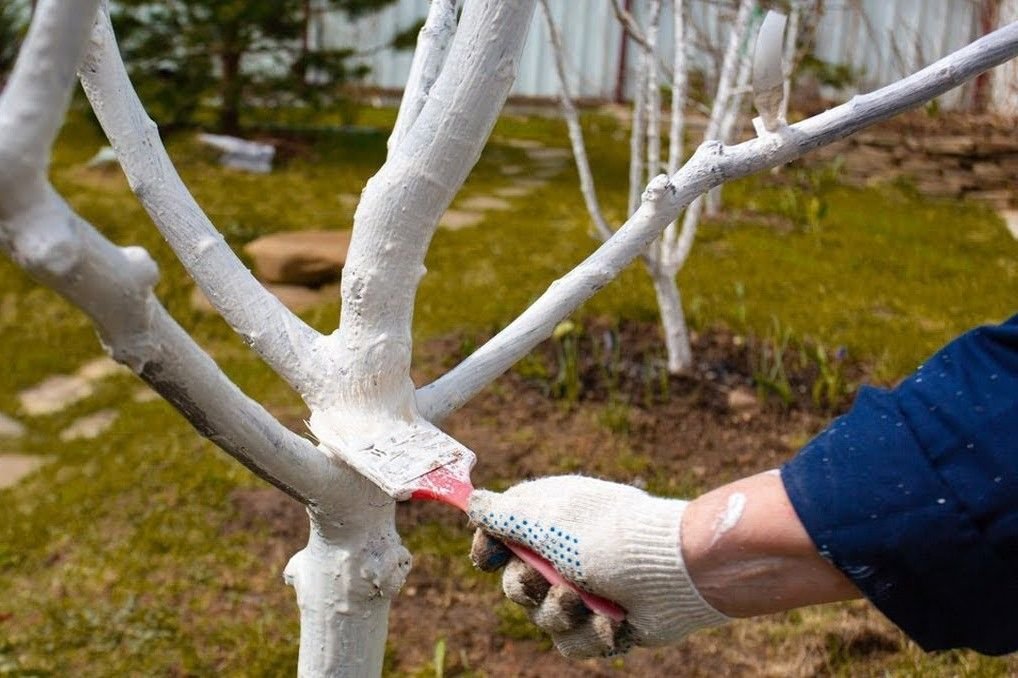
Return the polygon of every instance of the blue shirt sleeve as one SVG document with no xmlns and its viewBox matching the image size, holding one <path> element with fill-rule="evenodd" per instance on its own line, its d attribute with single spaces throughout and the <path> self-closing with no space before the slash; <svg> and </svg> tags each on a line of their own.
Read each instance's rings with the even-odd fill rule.
<svg viewBox="0 0 1018 678">
<path fill-rule="evenodd" d="M 968 647 L 989 655 L 1018 651 L 1018 315 L 1003 324 L 971 330 L 943 348 L 894 390 L 862 388 L 851 410 L 834 422 L 782 468 L 782 479 L 795 510 L 821 554 L 851 578 L 869 600 L 926 650 Z"/>
</svg>

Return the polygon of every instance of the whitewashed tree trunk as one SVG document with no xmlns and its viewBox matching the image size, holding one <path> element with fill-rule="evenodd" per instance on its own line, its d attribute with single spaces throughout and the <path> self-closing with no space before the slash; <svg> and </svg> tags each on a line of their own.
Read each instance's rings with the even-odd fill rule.
<svg viewBox="0 0 1018 678">
<path fill-rule="evenodd" d="M 414 81 L 408 86 L 385 164 L 363 192 L 342 285 L 343 310 L 339 329 L 322 336 L 269 297 L 234 255 L 183 185 L 128 80 L 100 0 L 40 0 L 14 72 L 0 98 L 0 248 L 41 283 L 65 296 L 93 319 L 106 350 L 148 382 L 204 435 L 261 477 L 307 506 L 311 527 L 308 545 L 289 561 L 284 578 L 295 587 L 301 618 L 300 676 L 378 676 L 382 668 L 389 608 L 410 567 L 410 558 L 394 528 L 394 501 L 321 448 L 290 432 L 233 385 L 166 312 L 152 293 L 159 271 L 142 248 L 115 246 L 70 210 L 46 179 L 51 148 L 67 108 L 76 70 L 136 194 L 187 269 L 230 325 L 303 396 L 311 411 L 312 428 L 324 433 L 352 430 L 363 439 L 382 441 L 393 422 L 437 421 L 460 406 L 552 333 L 553 327 L 648 248 L 691 202 L 722 182 L 773 167 L 931 99 L 1018 53 L 1018 24 L 999 30 L 907 79 L 792 126 L 780 126 L 740 145 L 705 142 L 680 169 L 672 151 L 669 174 L 653 177 L 630 218 L 596 252 L 557 282 L 514 322 L 441 379 L 415 392 L 409 377 L 413 305 L 427 247 L 439 219 L 476 161 L 508 94 L 536 0 L 467 0 L 457 26 L 454 0 L 434 0 L 414 61 Z M 672 274 L 655 281 L 662 307 L 682 308 Z"/>
<path fill-rule="evenodd" d="M 692 363 L 692 351 L 680 294 L 675 275 L 666 269 L 653 276 L 653 287 L 660 314 L 665 341 L 668 370 L 675 375 L 689 368 Z"/>
</svg>

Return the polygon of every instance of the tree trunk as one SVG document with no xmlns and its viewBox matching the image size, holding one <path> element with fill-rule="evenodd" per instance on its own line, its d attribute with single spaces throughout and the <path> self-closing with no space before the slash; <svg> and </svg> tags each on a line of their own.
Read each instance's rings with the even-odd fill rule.
<svg viewBox="0 0 1018 678">
<path fill-rule="evenodd" d="M 675 274 L 652 272 L 652 279 L 657 302 L 660 311 L 666 346 L 669 373 L 678 374 L 688 369 L 692 365 L 691 348 L 679 290 L 675 278 Z"/>
<path fill-rule="evenodd" d="M 300 615 L 300 645 L 298 676 L 305 678 L 327 676 L 366 678 L 381 675 L 387 634 L 389 607 L 411 567 L 411 555 L 401 544 L 394 524 L 395 502 L 365 480 L 360 479 L 359 490 L 348 494 L 361 494 L 360 501 L 350 501 L 341 513 L 345 521 L 309 509 L 310 531 L 308 545 L 292 557 L 284 571 L 284 580 L 295 589 Z"/>
<path fill-rule="evenodd" d="M 242 86 L 240 69 L 241 63 L 241 53 L 225 47 L 220 57 L 222 72 L 221 101 L 219 115 L 219 130 L 228 134 L 237 134 L 240 130 L 240 122 L 239 118 L 242 94 Z"/>
</svg>

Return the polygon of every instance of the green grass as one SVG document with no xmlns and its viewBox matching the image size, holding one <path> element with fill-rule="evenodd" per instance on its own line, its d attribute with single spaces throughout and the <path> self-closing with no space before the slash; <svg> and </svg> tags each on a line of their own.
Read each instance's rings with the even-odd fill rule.
<svg viewBox="0 0 1018 678">
<path fill-rule="evenodd" d="M 274 675 L 293 671 L 297 632 L 292 594 L 277 581 L 286 556 L 262 553 L 266 529 L 227 530 L 237 515 L 229 494 L 259 482 L 199 437 L 166 404 L 130 401 L 138 380 L 119 376 L 69 412 L 28 421 L 32 434 L 5 449 L 49 456 L 54 460 L 23 484 L 0 494 L 0 674 L 27 675 L 219 674 Z M 765 335 L 775 317 L 798 336 L 846 347 L 887 382 L 903 375 L 939 345 L 967 327 L 1011 315 L 1018 286 L 1017 246 L 994 215 L 979 205 L 923 200 L 900 188 L 852 189 L 833 185 L 822 188 L 829 212 L 816 228 L 775 228 L 767 213 L 779 211 L 783 193 L 766 176 L 729 187 L 730 203 L 749 217 L 706 224 L 680 281 L 694 327 L 727 324 L 741 332 Z M 500 328 L 594 248 L 573 172 L 569 170 L 511 210 L 494 213 L 478 228 L 436 233 L 418 300 L 414 331 L 419 340 L 455 332 L 465 337 L 465 348 Z M 302 145 L 268 178 L 227 172 L 185 134 L 168 142 L 185 180 L 233 246 L 278 229 L 349 228 L 353 214 L 339 196 L 356 193 L 383 160 L 386 132 L 330 132 Z M 157 292 L 179 320 L 249 394 L 274 408 L 296 407 L 299 400 L 216 319 L 199 315 L 189 307 L 190 282 L 121 179 L 83 171 L 80 166 L 103 142 L 83 116 L 74 116 L 64 131 L 54 157 L 52 179 L 74 208 L 117 244 L 143 244 L 163 271 Z M 8 359 L 0 377 L 0 411 L 17 414 L 16 392 L 54 373 L 71 371 L 102 351 L 85 316 L 4 261 L 0 264 L 0 342 Z M 626 143 L 611 118 L 591 116 L 586 119 L 607 212 L 618 219 L 624 201 Z M 656 313 L 649 280 L 635 264 L 579 312 L 650 320 Z M 466 533 L 423 524 L 406 534 L 411 549 L 462 577 Z M 55 436 L 73 417 L 111 405 L 119 406 L 121 419 L 97 441 L 61 444 Z M 463 195 L 483 194 L 504 182 L 499 166 L 525 162 L 521 150 L 495 143 L 486 150 Z M 556 120 L 507 117 L 496 126 L 496 140 L 522 136 L 562 146 L 563 128 Z M 940 658 L 905 655 L 901 671 L 953 673 L 963 669 Z M 303 316 L 322 331 L 335 327 L 339 309 L 326 305 Z M 653 478 L 656 489 L 671 494 L 689 491 L 687 479 Z M 365 111 L 361 124 L 391 124 L 392 111 Z M 508 634 L 525 633 L 516 615 L 502 611 L 500 622 Z M 984 675 L 994 675 L 993 660 L 967 659 Z"/>
</svg>

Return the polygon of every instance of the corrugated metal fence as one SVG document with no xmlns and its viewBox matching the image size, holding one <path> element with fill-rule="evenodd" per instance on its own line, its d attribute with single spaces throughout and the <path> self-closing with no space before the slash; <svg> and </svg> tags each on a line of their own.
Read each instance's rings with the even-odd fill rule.
<svg viewBox="0 0 1018 678">
<path fill-rule="evenodd" d="M 828 63 L 849 66 L 856 74 L 855 87 L 863 92 L 888 83 L 966 44 L 982 33 L 981 14 L 982 0 L 826 0 L 816 31 L 814 56 Z M 622 31 L 607 0 L 549 0 L 554 14 L 564 33 L 574 91 L 582 98 L 606 101 L 628 96 L 633 47 L 624 47 Z M 340 13 L 320 12 L 313 33 L 318 44 L 328 47 L 348 46 L 367 53 L 363 60 L 372 69 L 367 84 L 391 91 L 403 88 L 412 54 L 381 48 L 394 34 L 414 26 L 427 14 L 428 0 L 401 0 L 379 13 L 350 24 Z M 724 43 L 735 3 L 730 0 L 687 0 L 691 15 L 690 20 L 695 65 L 713 82 L 720 50 Z M 544 24 L 536 14 L 513 93 L 517 97 L 553 98 L 557 90 Z M 964 108 L 973 102 L 972 85 L 947 95 L 942 102 L 945 107 Z M 671 18 L 662 21 L 661 52 L 667 62 L 672 48 Z M 649 0 L 630 0 L 632 12 L 639 17 L 645 12 Z M 995 94 L 992 100 L 1014 106 L 1016 96 L 1005 97 Z M 1001 10 L 1001 20 L 1014 8 Z M 1014 0 L 1005 0 L 1005 6 L 1015 4 Z"/>
</svg>

